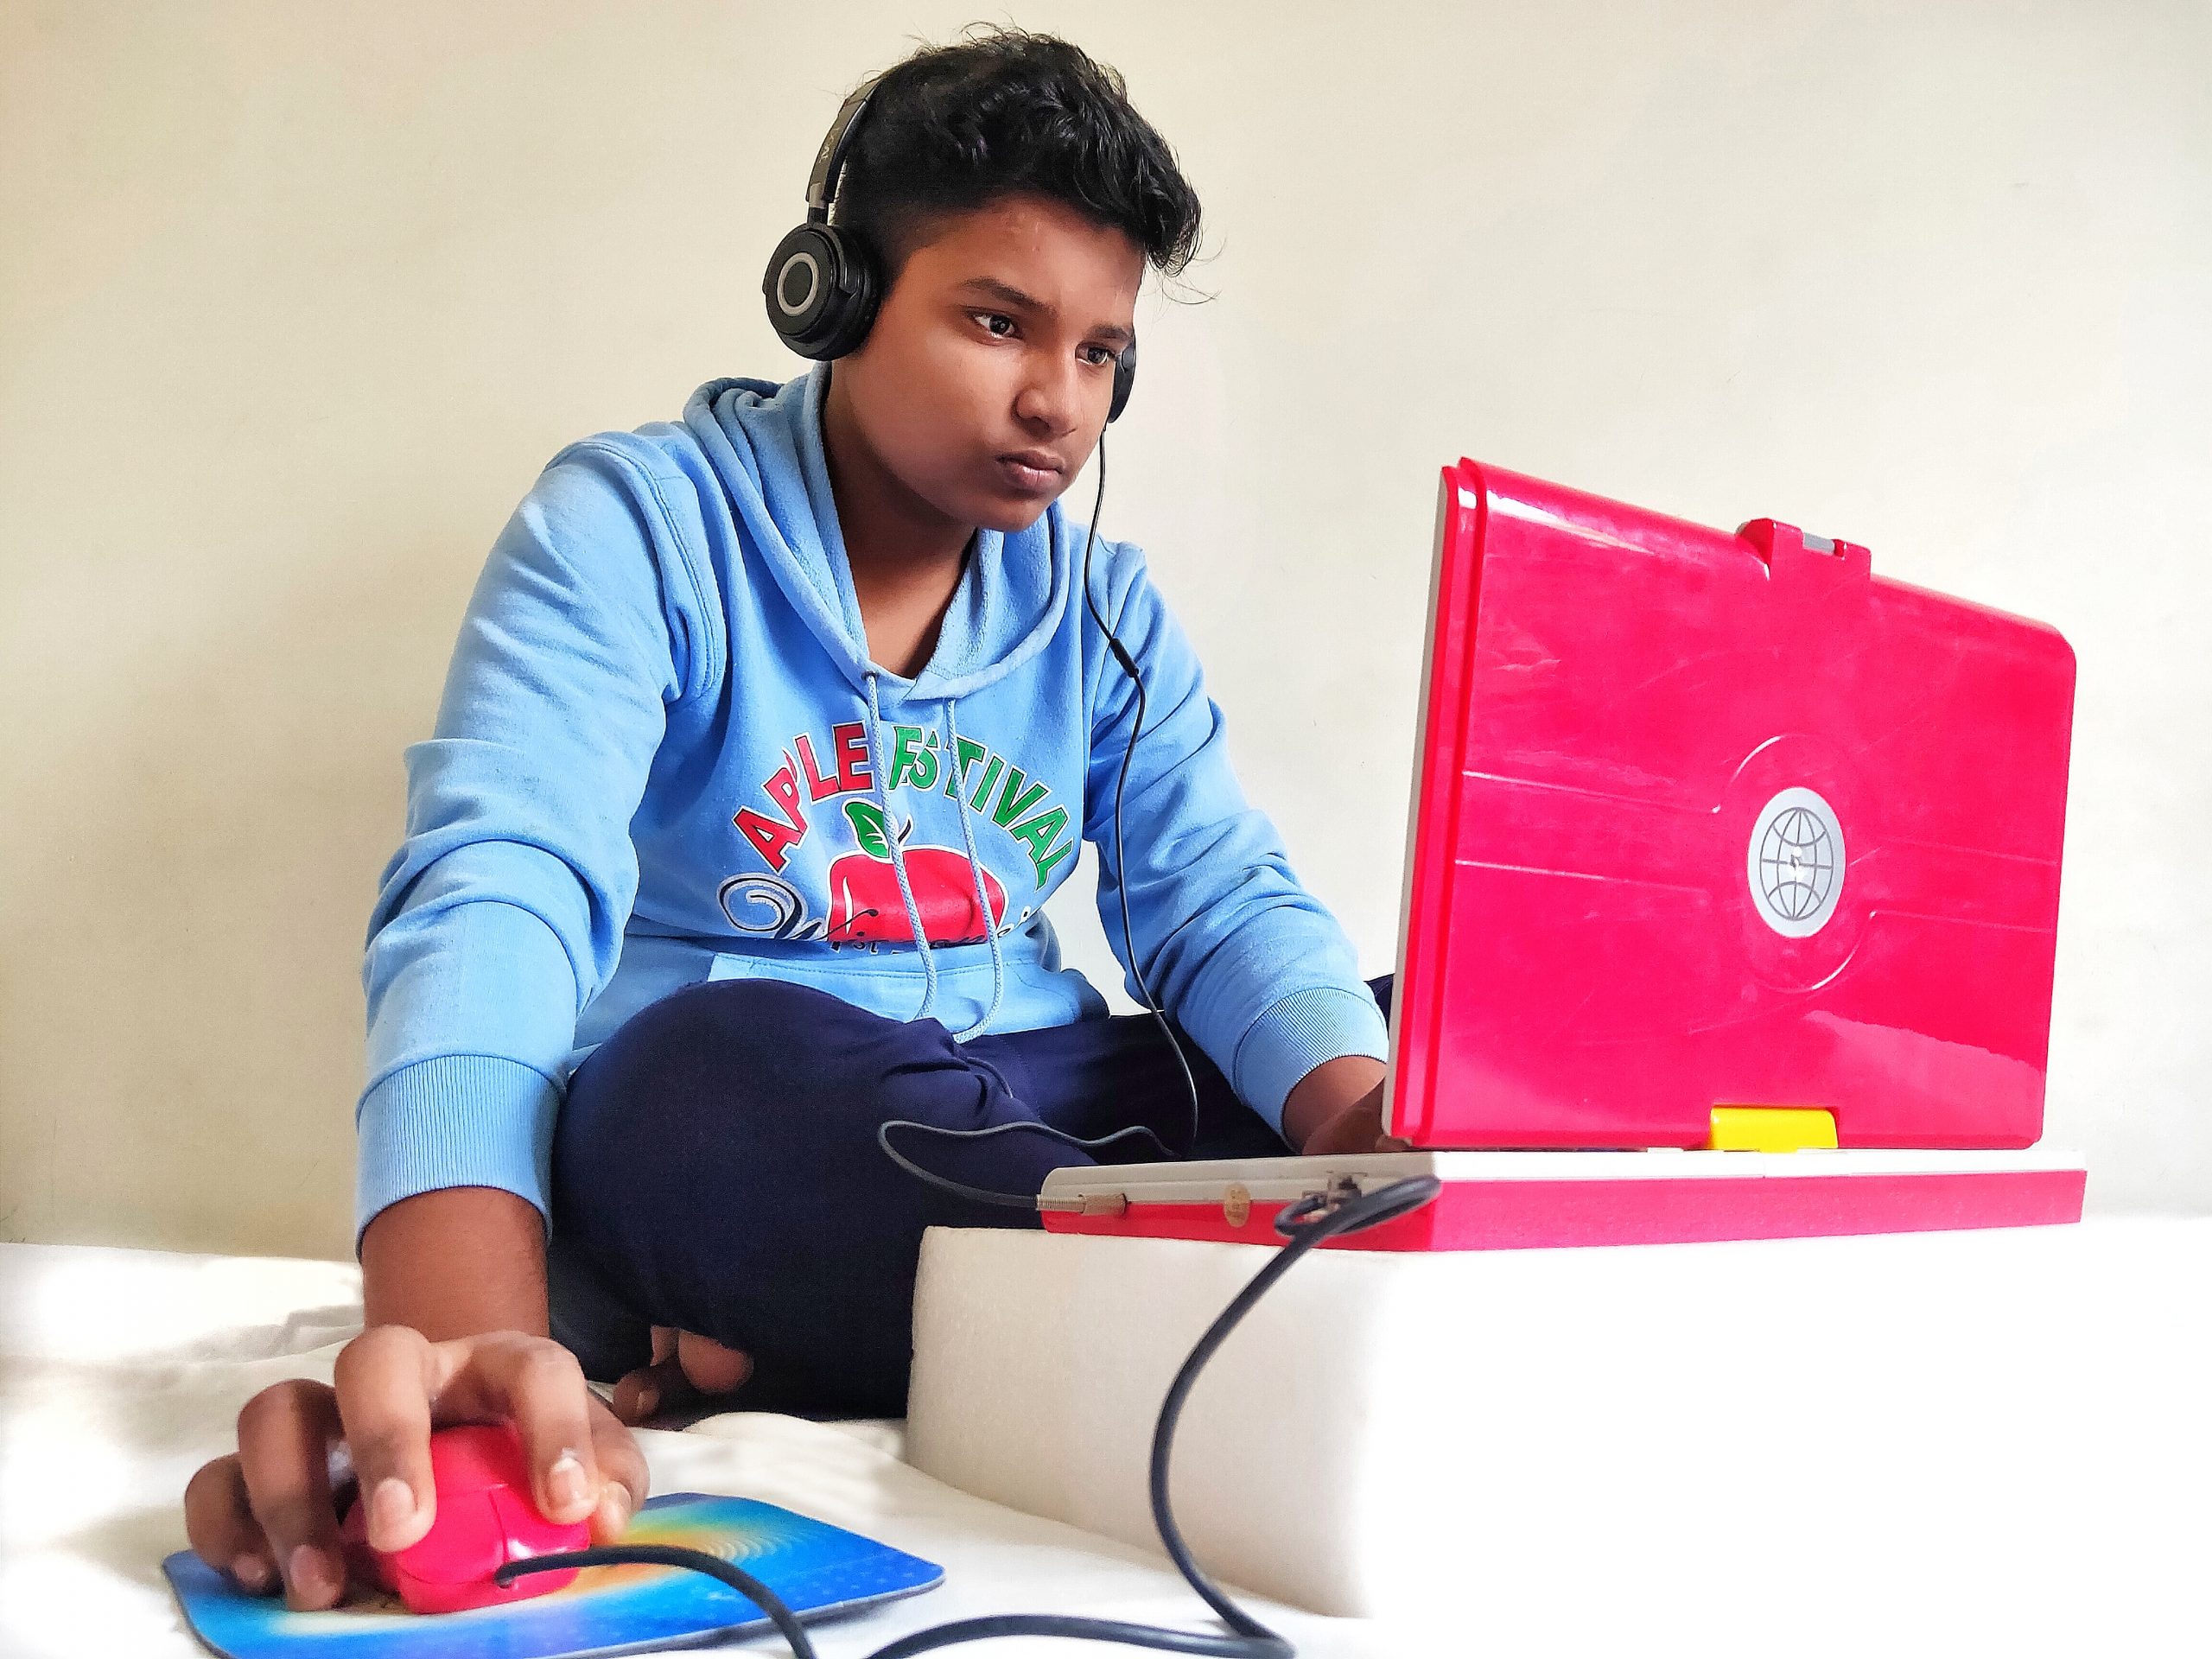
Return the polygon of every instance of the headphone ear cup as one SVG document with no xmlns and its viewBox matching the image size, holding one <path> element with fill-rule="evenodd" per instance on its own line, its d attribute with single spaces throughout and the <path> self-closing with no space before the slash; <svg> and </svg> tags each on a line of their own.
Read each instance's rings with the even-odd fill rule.
<svg viewBox="0 0 2212 1659">
<path fill-rule="evenodd" d="M 1127 405 L 1133 389 L 1137 361 L 1137 344 L 1133 340 L 1116 355 L 1109 409 L 1107 418 L 1109 423 L 1119 418 Z"/>
<path fill-rule="evenodd" d="M 819 360 L 836 359 L 857 349 L 871 327 L 880 294 L 874 262 L 862 241 L 836 226 L 809 222 L 792 230 L 778 244 L 764 274 L 762 290 L 769 321 L 780 337 L 798 355 Z"/>
</svg>

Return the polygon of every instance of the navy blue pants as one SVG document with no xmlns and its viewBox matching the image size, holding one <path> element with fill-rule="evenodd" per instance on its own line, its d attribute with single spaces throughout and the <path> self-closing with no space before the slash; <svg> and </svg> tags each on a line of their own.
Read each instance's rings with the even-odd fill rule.
<svg viewBox="0 0 2212 1659">
<path fill-rule="evenodd" d="M 576 1353 L 588 1376 L 607 1382 L 650 1360 L 650 1326 L 667 1325 L 707 1336 L 749 1354 L 756 1368 L 739 1397 L 745 1407 L 830 1415 L 902 1414 L 910 1363 L 912 1303 L 921 1236 L 928 1225 L 1039 1225 L 1035 1214 L 952 1198 L 898 1169 L 875 1144 L 878 1126 L 892 1118 L 966 1129 L 1030 1118 L 1089 1139 L 1134 1123 L 1149 1127 L 1180 1154 L 1213 1158 L 1281 1155 L 1289 1150 L 1187 1038 L 1183 1042 L 1198 1085 L 1199 1123 L 1192 1141 L 1188 1091 L 1156 1021 L 1141 1014 L 955 1042 L 938 1020 L 893 1021 L 812 988 L 772 980 L 728 980 L 692 986 L 647 1006 L 620 1026 L 573 1076 L 555 1135 L 550 1274 L 554 1335 Z M 975 1186 L 1033 1195 L 1052 1168 L 1092 1160 L 1044 1135 L 1018 1132 L 965 1144 L 907 1131 L 893 1141 L 913 1161 Z M 1135 1137 L 1101 1154 L 1103 1162 L 1140 1161 L 1160 1155 Z M 1387 1014 L 1391 982 L 1370 982 Z"/>
</svg>

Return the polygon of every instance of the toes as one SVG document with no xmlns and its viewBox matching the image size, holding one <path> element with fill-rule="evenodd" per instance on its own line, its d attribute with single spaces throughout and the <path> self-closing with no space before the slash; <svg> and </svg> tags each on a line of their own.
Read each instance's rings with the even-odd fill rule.
<svg viewBox="0 0 2212 1659">
<path fill-rule="evenodd" d="M 673 1360 L 638 1369 L 625 1375 L 615 1385 L 608 1402 L 617 1419 L 632 1427 L 646 1422 L 674 1395 L 687 1388 L 679 1368 Z"/>
<path fill-rule="evenodd" d="M 753 1369 L 752 1359 L 743 1352 L 695 1333 L 683 1332 L 677 1338 L 677 1363 L 685 1379 L 700 1394 L 710 1395 L 728 1394 L 740 1388 L 750 1376 Z"/>
</svg>

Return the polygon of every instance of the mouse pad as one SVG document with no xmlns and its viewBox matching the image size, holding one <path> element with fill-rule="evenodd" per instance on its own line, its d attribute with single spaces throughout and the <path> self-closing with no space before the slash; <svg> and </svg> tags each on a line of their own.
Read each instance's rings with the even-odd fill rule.
<svg viewBox="0 0 2212 1659">
<path fill-rule="evenodd" d="M 356 1586 L 338 1609 L 305 1614 L 287 1611 L 280 1596 L 251 1597 L 187 1549 L 168 1557 L 162 1567 L 195 1635 L 213 1652 L 235 1659 L 572 1659 L 734 1639 L 773 1628 L 755 1604 L 714 1578 L 682 1568 L 629 1565 L 587 1568 L 560 1591 L 517 1602 L 437 1616 L 412 1615 L 392 1596 Z M 683 1546 L 720 1555 L 767 1585 L 808 1623 L 934 1588 L 944 1577 L 942 1567 L 841 1529 L 764 1503 L 738 1497 L 681 1493 L 651 1498 L 632 1519 L 621 1541 Z"/>
</svg>

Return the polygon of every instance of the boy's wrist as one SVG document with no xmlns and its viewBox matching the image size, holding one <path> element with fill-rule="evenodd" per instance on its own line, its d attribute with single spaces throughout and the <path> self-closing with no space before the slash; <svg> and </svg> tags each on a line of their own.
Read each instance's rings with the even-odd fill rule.
<svg viewBox="0 0 2212 1659">
<path fill-rule="evenodd" d="M 543 1219 L 530 1201 L 498 1187 L 459 1186 L 422 1192 L 387 1206 L 373 1218 L 361 1237 L 365 1324 L 408 1325 L 433 1342 L 504 1330 L 544 1337 L 550 1329 Z"/>
</svg>

